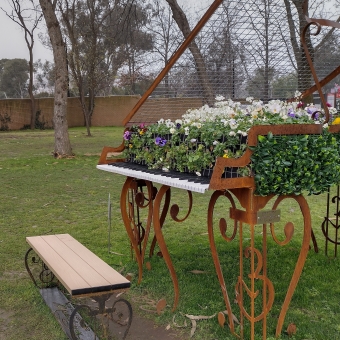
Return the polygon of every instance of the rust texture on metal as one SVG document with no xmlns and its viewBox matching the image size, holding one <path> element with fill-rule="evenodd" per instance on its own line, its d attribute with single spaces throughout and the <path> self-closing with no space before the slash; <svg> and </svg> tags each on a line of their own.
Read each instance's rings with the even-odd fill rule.
<svg viewBox="0 0 340 340">
<path fill-rule="evenodd" d="M 168 206 L 170 202 L 171 192 L 171 187 L 164 185 L 160 187 L 154 201 L 153 216 L 153 225 L 156 239 L 162 255 L 167 266 L 173 283 L 174 293 L 173 312 L 177 307 L 179 299 L 179 286 L 177 276 L 174 267 L 172 263 L 171 257 L 169 252 L 163 235 L 162 228 L 168 209 L 166 209 L 166 213 L 161 207 L 165 195 L 165 204 Z M 180 209 L 177 204 L 172 205 L 170 209 L 170 215 L 173 220 L 177 222 L 182 222 L 188 218 L 190 214 L 192 207 L 192 193 L 189 191 L 187 191 L 188 195 L 188 210 L 183 218 L 178 218 L 178 214 Z"/>
<path fill-rule="evenodd" d="M 284 241 L 279 241 L 276 235 L 275 224 L 272 220 L 268 231 L 268 223 L 262 223 L 262 243 L 261 250 L 255 246 L 255 235 L 256 219 L 261 213 L 257 208 L 262 208 L 269 200 L 255 196 L 251 188 L 240 188 L 227 191 L 215 191 L 211 197 L 208 209 L 208 229 L 210 246 L 215 267 L 228 313 L 228 322 L 231 332 L 242 339 L 244 339 L 243 331 L 246 320 L 250 323 L 251 334 L 249 339 L 255 339 L 255 326 L 256 322 L 262 322 L 263 339 L 267 339 L 267 316 L 271 309 L 274 302 L 274 286 L 267 274 L 267 235 L 269 231 L 276 243 L 281 247 L 292 240 L 294 233 L 294 225 L 290 222 L 286 223 L 284 230 L 285 237 Z M 231 206 L 230 211 L 230 216 L 237 224 L 237 229 L 239 236 L 239 262 L 240 272 L 235 289 L 231 288 L 227 289 L 215 242 L 213 221 L 214 217 L 214 210 L 217 200 L 222 196 L 227 198 Z M 276 331 L 276 336 L 280 335 L 285 317 L 293 294 L 299 279 L 308 253 L 311 234 L 311 219 L 308 205 L 303 196 L 279 196 L 274 203 L 270 215 L 274 220 L 279 219 L 280 212 L 277 208 L 284 199 L 290 198 L 295 200 L 299 205 L 304 221 L 303 239 L 299 257 L 296 263 L 289 286 L 278 320 Z M 240 332 L 236 334 L 232 308 L 228 292 L 235 292 L 240 315 Z M 225 238 L 226 223 L 223 218 L 225 227 L 221 229 L 221 219 L 219 223 L 221 235 L 228 243 L 235 239 L 235 227 L 231 238 Z M 244 211 L 235 208 L 234 196 L 244 202 L 248 202 Z M 249 223 L 250 237 L 249 246 L 245 246 L 246 239 L 244 235 L 244 222 Z M 262 310 L 259 314 L 255 313 L 256 300 L 262 298 Z M 245 274 L 246 265 L 245 260 L 250 262 L 250 272 Z M 250 307 L 243 304 L 246 294 L 250 302 Z"/>
<path fill-rule="evenodd" d="M 116 154 L 121 153 L 124 151 L 125 147 L 124 142 L 118 147 L 109 147 L 107 146 L 103 147 L 98 163 L 99 165 L 102 164 L 107 164 L 115 162 L 123 162 L 127 160 L 122 158 L 120 159 L 108 159 L 108 156 L 111 154 Z"/>
<path fill-rule="evenodd" d="M 137 261 L 139 269 L 138 282 L 140 283 L 142 279 L 144 258 L 150 231 L 153 212 L 153 204 L 154 188 L 151 182 L 138 180 L 128 177 L 125 182 L 122 189 L 120 201 L 120 206 L 123 222 L 130 240 L 132 249 Z M 146 225 L 145 228 L 142 223 L 141 213 L 142 210 L 147 210 Z"/>
</svg>

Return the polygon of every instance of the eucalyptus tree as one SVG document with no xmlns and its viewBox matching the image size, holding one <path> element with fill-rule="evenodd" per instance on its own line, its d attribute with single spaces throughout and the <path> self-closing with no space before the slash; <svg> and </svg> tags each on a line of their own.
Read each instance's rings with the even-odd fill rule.
<svg viewBox="0 0 340 340">
<path fill-rule="evenodd" d="M 28 92 L 29 69 L 27 59 L 0 59 L 0 90 L 2 93 L 2 97 L 7 98 L 23 98 L 27 96 Z"/>
<path fill-rule="evenodd" d="M 66 52 L 64 41 L 62 36 L 60 24 L 55 12 L 56 6 L 56 0 L 39 0 L 41 8 L 46 24 L 53 52 L 55 68 L 55 80 L 54 103 L 54 113 L 53 118 L 55 143 L 54 150 L 54 157 L 63 157 L 73 155 L 68 132 L 67 113 L 68 74 Z"/>
<path fill-rule="evenodd" d="M 33 92 L 34 72 L 34 61 L 33 54 L 34 42 L 35 42 L 34 38 L 35 32 L 42 18 L 42 14 L 39 8 L 38 0 L 8 0 L 9 5 L 10 3 L 11 10 L 7 11 L 2 8 L 2 9 L 10 19 L 20 26 L 24 32 L 25 41 L 29 52 L 29 59 L 28 63 L 29 67 L 29 78 L 28 91 L 31 102 L 31 129 L 35 128 L 36 115 L 35 100 Z"/>
<path fill-rule="evenodd" d="M 142 8 L 135 0 L 117 0 L 113 1 L 103 0 L 58 0 L 58 8 L 61 14 L 63 29 L 67 41 L 68 61 L 72 81 L 76 84 L 77 93 L 83 112 L 88 136 L 90 136 L 91 119 L 94 109 L 96 96 L 105 90 L 108 85 L 113 83 L 117 71 L 126 60 L 132 71 L 134 67 L 137 52 L 145 50 L 146 41 L 145 34 L 140 26 L 143 22 L 141 18 Z"/>
</svg>

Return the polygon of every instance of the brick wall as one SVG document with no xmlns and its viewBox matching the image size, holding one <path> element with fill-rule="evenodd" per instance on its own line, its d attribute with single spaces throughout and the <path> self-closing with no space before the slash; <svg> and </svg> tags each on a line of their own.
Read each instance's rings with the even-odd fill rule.
<svg viewBox="0 0 340 340">
<path fill-rule="evenodd" d="M 203 101 L 199 98 L 149 98 L 132 120 L 136 123 L 149 122 L 155 122 L 162 118 L 169 118 L 173 120 L 180 117 L 187 109 L 201 106 Z M 122 121 L 132 109 L 141 97 L 137 95 L 133 96 L 120 96 L 96 97 L 94 112 L 92 118 L 92 126 L 123 126 Z M 0 101 L 0 130 L 3 130 L 6 124 L 9 130 L 18 130 L 30 125 L 30 99 L 5 99 Z M 53 127 L 53 98 L 37 98 L 36 103 L 37 110 L 40 112 L 39 121 L 49 128 Z M 84 126 L 84 120 L 78 98 L 68 98 L 67 117 L 69 127 L 73 127 Z M 6 117 L 11 119 L 6 122 Z"/>
</svg>

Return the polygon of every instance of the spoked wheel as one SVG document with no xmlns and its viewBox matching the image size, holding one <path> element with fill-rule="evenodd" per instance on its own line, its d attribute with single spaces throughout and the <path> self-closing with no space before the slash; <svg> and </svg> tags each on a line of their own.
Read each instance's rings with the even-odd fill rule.
<svg viewBox="0 0 340 340">
<path fill-rule="evenodd" d="M 85 305 L 78 305 L 73 311 L 70 317 L 69 327 L 71 336 L 73 340 L 89 339 L 94 340 L 100 340 L 99 334 L 101 333 L 102 329 L 101 323 L 89 306 Z"/>
</svg>

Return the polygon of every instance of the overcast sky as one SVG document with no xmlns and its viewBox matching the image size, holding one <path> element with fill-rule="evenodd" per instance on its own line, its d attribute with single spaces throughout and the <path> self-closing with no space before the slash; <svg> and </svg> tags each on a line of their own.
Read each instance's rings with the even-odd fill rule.
<svg viewBox="0 0 340 340">
<path fill-rule="evenodd" d="M 28 60 L 29 56 L 23 32 L 19 26 L 6 16 L 4 12 L 0 9 L 0 59 L 6 58 L 10 59 L 17 58 L 23 58 Z M 37 35 L 36 34 L 34 49 L 34 60 L 42 59 L 42 61 L 47 60 L 53 61 L 53 56 L 51 51 L 46 48 L 41 44 Z M 186 8 L 201 8 L 206 6 L 213 2 L 212 0 L 178 0 L 178 3 Z M 9 8 L 8 0 L 0 0 L 0 7 Z"/>
</svg>

